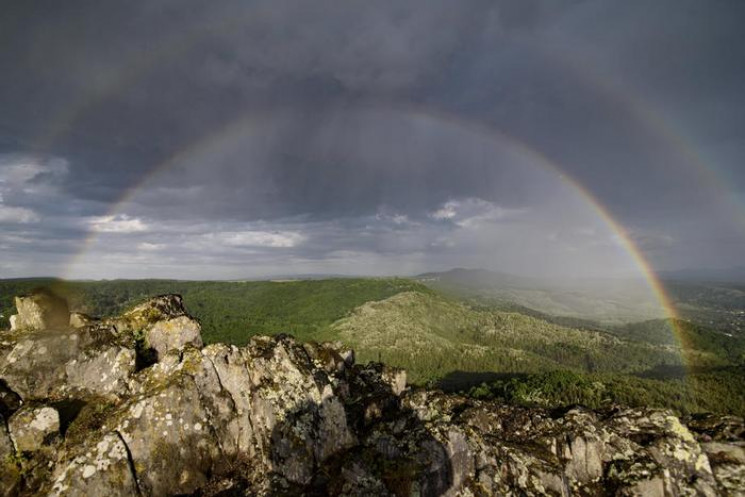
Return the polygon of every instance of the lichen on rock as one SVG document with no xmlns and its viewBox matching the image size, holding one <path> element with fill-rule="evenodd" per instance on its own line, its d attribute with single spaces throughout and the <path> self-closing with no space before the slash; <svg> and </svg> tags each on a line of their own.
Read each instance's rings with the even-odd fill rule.
<svg viewBox="0 0 745 497">
<path fill-rule="evenodd" d="M 39 449 L 59 435 L 60 425 L 60 419 L 58 411 L 51 407 L 27 408 L 23 407 L 10 418 L 8 424 L 11 438 L 14 444 L 16 452 L 33 452 Z"/>
<path fill-rule="evenodd" d="M 19 311 L 26 328 L 3 334 L 0 351 L 0 495 L 90 496 L 95 495 L 232 495 L 429 496 L 470 497 L 494 495 L 740 495 L 745 485 L 745 425 L 737 418 L 711 417 L 682 420 L 666 410 L 609 408 L 598 412 L 577 408 L 559 413 L 482 401 L 407 387 L 405 371 L 379 364 L 355 365 L 353 352 L 341 343 L 299 343 L 289 336 L 252 337 L 245 347 L 217 344 L 203 346 L 199 323 L 188 315 L 179 296 L 159 296 L 116 318 L 71 320 L 72 326 L 46 328 L 52 320 L 27 318 L 33 314 L 48 316 L 43 309 Z M 156 353 L 150 361 L 141 361 L 143 352 L 150 349 Z"/>
</svg>

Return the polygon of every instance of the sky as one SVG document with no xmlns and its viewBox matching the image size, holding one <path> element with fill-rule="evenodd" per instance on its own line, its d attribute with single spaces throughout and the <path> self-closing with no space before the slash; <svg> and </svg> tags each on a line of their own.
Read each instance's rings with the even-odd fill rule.
<svg viewBox="0 0 745 497">
<path fill-rule="evenodd" d="M 0 26 L 0 277 L 137 278 L 234 279 L 315 274 L 406 275 L 455 267 L 476 267 L 550 278 L 640 275 L 640 259 L 659 271 L 706 268 L 723 269 L 745 265 L 745 29 L 745 2 L 738 0 L 535 0 L 227 1 L 157 0 L 117 2 L 78 0 L 5 1 Z"/>
</svg>

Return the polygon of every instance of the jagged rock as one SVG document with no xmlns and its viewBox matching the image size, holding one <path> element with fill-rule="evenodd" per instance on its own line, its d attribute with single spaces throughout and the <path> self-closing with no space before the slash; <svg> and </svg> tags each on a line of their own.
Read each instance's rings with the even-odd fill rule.
<svg viewBox="0 0 745 497">
<path fill-rule="evenodd" d="M 181 357 L 171 354 L 145 372 L 140 381 L 141 393 L 111 416 L 119 422 L 112 427 L 128 447 L 142 492 L 148 495 L 161 495 L 193 492 L 207 484 L 211 475 L 227 471 L 226 459 L 251 458 L 255 469 L 264 474 L 274 472 L 292 483 L 305 484 L 309 482 L 318 463 L 353 445 L 355 440 L 347 426 L 344 406 L 334 395 L 330 379 L 309 374 L 314 367 L 302 347 L 288 338 L 279 341 L 259 339 L 254 348 L 242 349 L 213 346 L 202 351 L 188 346 Z M 114 466 L 106 466 L 99 476 L 108 482 L 115 478 L 106 471 L 120 471 Z M 66 478 L 64 485 L 81 492 L 72 478 Z"/>
<path fill-rule="evenodd" d="M 73 328 L 80 328 L 92 325 L 97 321 L 95 319 L 83 313 L 75 312 L 70 313 L 69 326 Z"/>
<path fill-rule="evenodd" d="M 699 438 L 702 442 L 717 441 L 735 441 L 745 438 L 745 421 L 741 418 L 733 416 L 719 416 L 711 414 L 698 414 L 686 420 L 686 424 Z"/>
<path fill-rule="evenodd" d="M 68 327 L 70 318 L 69 309 L 65 300 L 47 291 L 39 291 L 28 296 L 15 298 L 15 304 L 18 314 L 11 316 L 10 320 L 11 326 L 11 331 L 22 330 L 40 330 L 55 329 L 59 328 L 63 329 Z"/>
<path fill-rule="evenodd" d="M 306 351 L 315 364 L 321 367 L 328 373 L 341 373 L 345 368 L 350 367 L 354 364 L 354 351 L 345 346 L 338 341 L 333 343 L 305 343 L 304 347 Z"/>
<path fill-rule="evenodd" d="M 42 407 L 38 408 L 22 408 L 13 415 L 9 420 L 8 425 L 11 438 L 17 452 L 33 452 L 39 450 L 42 446 L 47 445 L 59 436 L 60 424 L 60 419 L 58 411 L 51 407 Z"/>
<path fill-rule="evenodd" d="M 141 346 L 145 349 L 153 351 L 156 357 L 162 357 L 170 350 L 179 350 L 188 345 L 202 347 L 201 327 L 198 321 L 187 314 L 181 295 L 163 295 L 151 299 L 144 303 L 139 305 L 119 318 L 106 321 L 120 332 L 132 332 L 142 341 Z"/>
<path fill-rule="evenodd" d="M 4 334 L 0 340 L 0 393 L 5 394 L 0 420 L 0 495 L 181 495 L 283 495 L 469 497 L 496 495 L 660 495 L 741 495 L 745 480 L 745 447 L 741 419 L 730 417 L 691 418 L 690 429 L 668 410 L 612 408 L 599 412 L 578 408 L 561 413 L 502 405 L 434 392 L 407 389 L 405 372 L 379 364 L 356 365 L 353 352 L 340 344 L 299 344 L 289 336 L 253 337 L 245 348 L 218 344 L 202 347 L 198 323 L 187 315 L 180 296 L 158 296 L 120 317 L 62 330 L 26 330 Z M 148 346 L 158 352 L 155 363 L 142 362 L 141 355 Z M 70 405 L 57 411 L 40 403 L 61 407 L 60 398 Z"/>
<path fill-rule="evenodd" d="M 345 464 L 341 469 L 339 476 L 341 491 L 339 495 L 344 496 L 367 497 L 389 497 L 393 495 L 379 478 L 367 470 L 364 465 L 355 462 L 350 464 Z"/>
<path fill-rule="evenodd" d="M 59 331 L 36 331 L 24 333 L 0 355 L 0 379 L 4 380 L 7 386 L 25 400 L 76 396 L 82 394 L 126 394 L 126 380 L 135 370 L 135 357 L 134 344 L 131 349 L 112 328 L 93 326 L 75 330 Z"/>
<path fill-rule="evenodd" d="M 128 390 L 128 380 L 135 371 L 136 365 L 136 350 L 114 344 L 100 348 L 88 348 L 79 353 L 78 358 L 70 361 L 65 365 L 66 381 L 66 387 L 61 391 L 68 392 L 86 392 L 99 395 L 119 395 L 126 394 Z"/>
<path fill-rule="evenodd" d="M 7 497 L 15 495 L 19 492 L 19 488 L 21 481 L 21 475 L 16 460 L 16 455 L 13 443 L 6 426 L 6 420 L 0 413 L 0 496 Z"/>
<path fill-rule="evenodd" d="M 15 453 L 15 449 L 7 429 L 6 420 L 0 413 L 0 461 L 4 460 Z"/>
<path fill-rule="evenodd" d="M 49 496 L 71 497 L 110 496 L 141 496 L 129 461 L 127 447 L 120 437 L 115 433 L 108 433 L 94 443 L 87 444 L 80 451 L 80 455 L 76 456 L 59 470 L 55 476 Z"/>
<path fill-rule="evenodd" d="M 407 385 L 407 375 L 405 370 L 399 368 L 385 367 L 382 374 L 382 380 L 390 386 L 394 395 L 399 395 L 403 393 Z"/>
<path fill-rule="evenodd" d="M 187 316 L 180 316 L 164 320 L 158 321 L 146 329 L 145 334 L 146 345 L 156 351 L 159 358 L 164 355 L 170 350 L 178 350 L 183 348 L 187 345 L 192 345 L 198 347 L 203 346 L 201 335 L 201 326 L 196 320 Z"/>
<path fill-rule="evenodd" d="M 734 496 L 741 496 L 745 495 L 745 443 L 741 442 L 731 443 L 711 442 L 702 444 L 704 450 L 712 467 L 715 476 L 720 486 Z"/>
<path fill-rule="evenodd" d="M 0 343 L 0 390 L 3 406 L 7 405 L 5 391 L 9 390 L 24 400 L 52 398 L 66 398 L 88 394 L 125 395 L 127 390 L 127 380 L 135 371 L 135 341 L 131 335 L 119 334 L 114 327 L 96 324 L 75 328 L 69 327 L 70 315 L 65 301 L 47 292 L 39 292 L 30 296 L 15 299 L 19 312 L 20 329 L 5 335 Z"/>
<path fill-rule="evenodd" d="M 119 421 L 115 428 L 129 449 L 138 475 L 141 488 L 147 495 L 158 495 L 191 493 L 207 483 L 210 474 L 215 472 L 221 459 L 220 436 L 224 434 L 217 431 L 225 417 L 233 411 L 228 395 L 222 395 L 217 374 L 197 349 L 189 349 L 184 354 L 183 360 L 176 364 L 154 366 L 152 371 L 143 380 L 147 385 L 142 394 L 121 409 L 117 417 Z"/>
<path fill-rule="evenodd" d="M 169 318 L 173 318 L 187 315 L 186 311 L 184 307 L 182 297 L 178 295 L 162 295 L 153 298 L 135 307 L 118 318 L 111 320 L 117 327 L 118 331 L 135 331 L 142 330 L 155 323 L 161 320 Z"/>
</svg>

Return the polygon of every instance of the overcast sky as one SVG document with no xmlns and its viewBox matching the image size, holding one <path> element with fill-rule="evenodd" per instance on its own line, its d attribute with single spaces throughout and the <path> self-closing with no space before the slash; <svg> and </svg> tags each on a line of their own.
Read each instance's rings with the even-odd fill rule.
<svg viewBox="0 0 745 497">
<path fill-rule="evenodd" d="M 549 277 L 634 275 L 640 272 L 622 237 L 629 237 L 656 270 L 745 266 L 745 4 L 740 0 L 610 0 L 223 1 L 157 0 L 117 2 L 68 0 L 5 0 L 0 25 L 0 276 L 248 278 L 296 274 L 407 274 L 464 266 Z M 602 210 L 624 228 L 619 234 Z"/>
</svg>

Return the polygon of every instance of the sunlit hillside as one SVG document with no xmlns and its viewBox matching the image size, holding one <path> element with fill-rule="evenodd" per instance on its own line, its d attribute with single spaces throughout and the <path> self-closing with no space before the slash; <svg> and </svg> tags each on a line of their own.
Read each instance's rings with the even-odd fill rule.
<svg viewBox="0 0 745 497">
<path fill-rule="evenodd" d="M 340 341 L 355 349 L 359 362 L 380 361 L 405 368 L 411 384 L 437 386 L 450 390 L 473 391 L 474 395 L 496 396 L 510 402 L 558 405 L 574 402 L 597 406 L 610 402 L 640 405 L 670 406 L 685 412 L 703 410 L 745 413 L 745 339 L 688 321 L 647 320 L 608 327 L 598 322 L 552 315 L 506 301 L 490 304 L 488 300 L 468 298 L 464 300 L 439 292 L 415 281 L 399 278 L 353 278 L 299 281 L 206 282 L 163 280 L 68 282 L 53 280 L 0 280 L 0 300 L 5 321 L 14 310 L 11 297 L 45 284 L 68 298 L 74 310 L 102 316 L 117 314 L 155 294 L 182 293 L 188 310 L 201 320 L 204 338 L 208 343 L 221 342 L 242 345 L 255 335 L 288 333 L 304 341 Z"/>
</svg>

